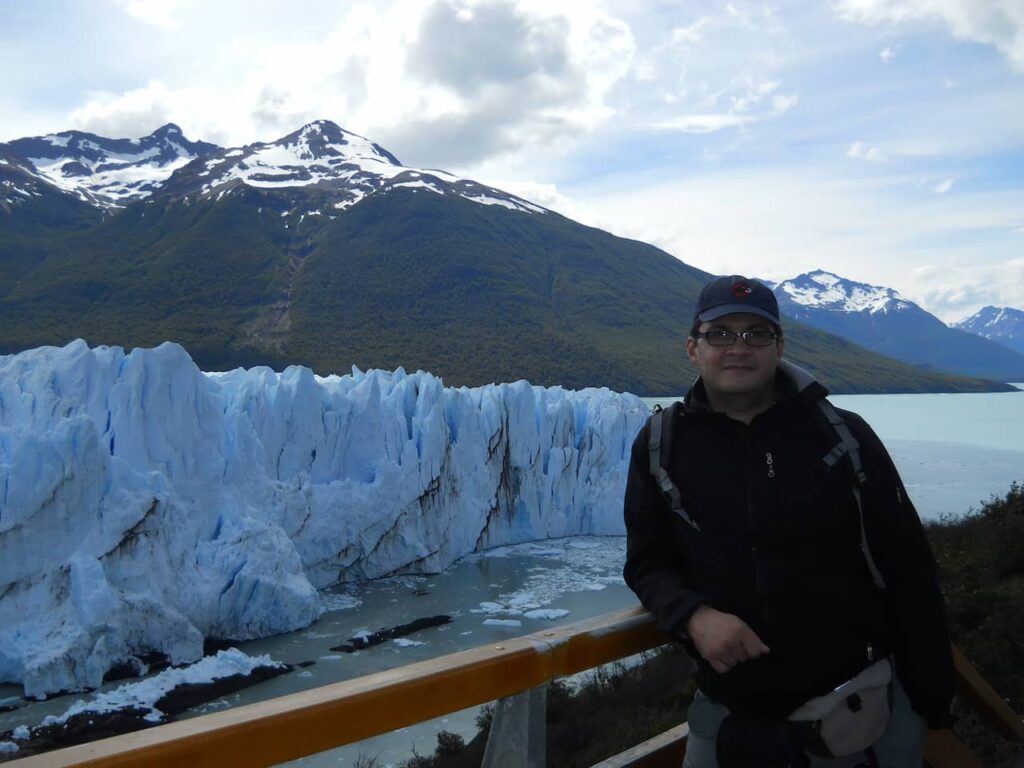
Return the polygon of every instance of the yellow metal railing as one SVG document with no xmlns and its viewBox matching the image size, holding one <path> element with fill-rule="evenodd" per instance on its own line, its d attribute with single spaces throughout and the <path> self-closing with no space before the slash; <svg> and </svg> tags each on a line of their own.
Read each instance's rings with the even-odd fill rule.
<svg viewBox="0 0 1024 768">
<path fill-rule="evenodd" d="M 527 690 L 550 681 L 659 646 L 668 640 L 654 626 L 654 618 L 642 609 L 635 608 L 418 663 L 237 708 L 8 762 L 10 768 L 54 768 L 61 766 L 192 768 L 231 766 L 266 766 L 293 760 Z M 975 671 L 959 651 L 955 652 L 957 675 L 962 694 L 1005 736 L 1024 741 L 1024 723 Z M 686 724 L 600 764 L 604 768 L 678 765 L 685 750 Z M 926 761 L 934 768 L 956 768 L 979 765 L 949 732 L 931 732 L 926 748 Z"/>
</svg>

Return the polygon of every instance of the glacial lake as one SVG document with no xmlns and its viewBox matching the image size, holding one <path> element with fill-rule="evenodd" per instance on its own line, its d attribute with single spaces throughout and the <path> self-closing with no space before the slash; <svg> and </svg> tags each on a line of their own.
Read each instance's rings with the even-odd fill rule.
<svg viewBox="0 0 1024 768">
<path fill-rule="evenodd" d="M 322 593 L 327 610 L 316 623 L 301 631 L 242 644 L 242 650 L 294 664 L 311 660 L 314 664 L 195 709 L 195 715 L 253 702 L 375 672 L 587 618 L 638 604 L 621 579 L 624 537 L 579 537 L 506 547 L 465 558 L 440 575 L 389 579 L 343 586 Z M 1014 393 L 910 395 L 834 395 L 832 402 L 864 416 L 886 444 L 923 519 L 962 514 L 1024 479 L 1024 392 Z M 303 766 L 354 766 L 360 755 L 376 758 L 378 767 L 395 766 L 415 753 L 432 754 L 438 729 L 460 732 L 467 740 L 475 733 L 475 708 L 291 763 Z M 451 614 L 453 622 L 351 654 L 330 650 L 362 631 L 373 631 L 437 614 Z M 36 725 L 44 716 L 63 712 L 77 697 L 67 696 L 30 704 L 0 715 L 0 732 L 22 724 Z M 20 694 L 20 687 L 0 685 L 0 699 Z"/>
<path fill-rule="evenodd" d="M 834 395 L 829 400 L 836 406 L 859 413 L 874 429 L 886 446 L 922 519 L 937 520 L 945 516 L 957 516 L 1008 490 L 1013 481 L 1024 482 L 1024 391 L 1005 393 L 858 395 Z M 648 404 L 667 406 L 676 398 L 644 398 Z M 1013 385 L 1024 390 L 1024 382 Z"/>
</svg>

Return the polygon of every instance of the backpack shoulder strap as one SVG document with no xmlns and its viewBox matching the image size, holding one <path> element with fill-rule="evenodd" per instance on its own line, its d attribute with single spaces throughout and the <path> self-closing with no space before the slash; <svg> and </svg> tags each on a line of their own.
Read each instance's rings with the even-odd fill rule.
<svg viewBox="0 0 1024 768">
<path fill-rule="evenodd" d="M 879 589 L 886 590 L 886 583 L 869 549 L 864 521 L 861 487 L 868 481 L 861 460 L 858 441 L 843 418 L 827 399 L 822 398 L 817 401 L 818 407 L 838 439 L 836 445 L 823 457 L 823 461 L 830 470 L 845 456 L 848 458 L 854 479 L 852 490 L 857 507 L 861 537 L 860 546 L 873 582 Z"/>
<path fill-rule="evenodd" d="M 818 408 L 837 436 L 839 441 L 822 459 L 830 469 L 846 455 L 849 460 L 857 485 L 863 486 L 867 479 L 863 469 L 859 449 L 859 443 L 854 436 L 845 421 L 826 398 L 817 399 Z"/>
<path fill-rule="evenodd" d="M 682 403 L 675 402 L 667 410 L 655 405 L 654 411 L 649 418 L 649 438 L 648 442 L 649 460 L 649 470 L 673 512 L 677 514 L 696 531 L 700 532 L 700 527 L 689 515 L 683 507 L 679 490 L 663 465 L 667 463 L 676 421 L 683 417 Z"/>
</svg>

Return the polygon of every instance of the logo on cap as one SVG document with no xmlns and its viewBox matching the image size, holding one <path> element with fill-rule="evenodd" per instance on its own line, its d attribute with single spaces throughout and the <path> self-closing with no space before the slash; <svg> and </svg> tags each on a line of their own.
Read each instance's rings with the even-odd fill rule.
<svg viewBox="0 0 1024 768">
<path fill-rule="evenodd" d="M 752 288 L 746 283 L 738 281 L 732 284 L 731 289 L 732 292 L 735 297 L 742 299 L 746 298 L 752 294 Z"/>
</svg>

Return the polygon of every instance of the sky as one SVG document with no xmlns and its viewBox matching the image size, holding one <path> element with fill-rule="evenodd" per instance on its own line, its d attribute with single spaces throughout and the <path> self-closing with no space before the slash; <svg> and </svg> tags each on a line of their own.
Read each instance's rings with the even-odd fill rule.
<svg viewBox="0 0 1024 768">
<path fill-rule="evenodd" d="M 650 243 L 705 271 L 782 280 L 816 268 L 894 289 L 950 323 L 989 305 L 1024 308 L 1024 0 L 834 0 L 795 2 L 628 0 L 404 0 L 350 1 L 190 0 L 0 0 L 0 141 L 76 129 L 116 138 L 144 136 L 167 122 L 178 123 L 188 138 L 229 146 L 275 140 L 315 119 L 329 119 L 384 146 L 408 166 L 443 169 L 523 196 L 589 225 Z"/>
</svg>

